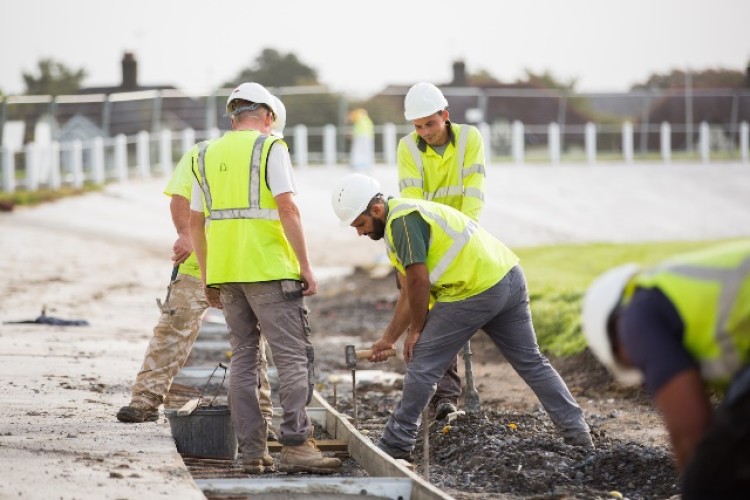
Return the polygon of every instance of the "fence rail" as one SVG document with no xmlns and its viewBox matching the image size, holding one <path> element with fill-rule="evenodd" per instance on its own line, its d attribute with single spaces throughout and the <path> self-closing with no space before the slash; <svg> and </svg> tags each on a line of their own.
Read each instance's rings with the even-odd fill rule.
<svg viewBox="0 0 750 500">
<path fill-rule="evenodd" d="M 17 190 L 35 191 L 41 188 L 57 189 L 62 186 L 82 187 L 84 183 L 101 184 L 111 181 L 125 181 L 131 178 L 147 178 L 155 174 L 168 175 L 176 162 L 196 141 L 218 137 L 222 132 L 216 128 L 198 131 L 189 128 L 178 131 L 165 129 L 156 134 L 144 131 L 128 136 L 121 134 L 107 138 L 98 137 L 88 140 L 75 139 L 67 142 L 28 143 L 19 149 L 0 147 L 0 163 L 2 175 L 2 191 L 11 193 Z M 642 160 L 669 162 L 675 159 L 705 162 L 727 160 L 749 163 L 750 127 L 746 121 L 739 124 L 736 143 L 729 148 L 715 140 L 717 136 L 707 122 L 698 126 L 698 148 L 694 154 L 673 150 L 671 139 L 676 128 L 665 122 L 658 126 L 650 126 L 647 133 L 659 133 L 660 145 L 657 156 L 648 150 L 640 151 L 637 147 L 637 136 L 642 133 L 627 121 L 620 127 L 602 127 L 592 123 L 564 128 L 555 122 L 544 126 L 527 126 L 517 121 L 512 123 L 508 136 L 500 143 L 509 145 L 500 151 L 493 148 L 493 137 L 508 132 L 484 123 L 477 125 L 485 140 L 485 155 L 489 164 L 508 162 L 519 163 L 541 161 L 556 164 L 566 161 L 597 163 L 612 161 L 631 163 Z M 348 157 L 337 145 L 337 138 L 349 132 L 330 125 L 315 127 L 297 125 L 287 132 L 286 140 L 290 146 L 294 165 L 301 168 L 322 164 L 327 165 L 348 164 Z M 397 139 L 413 129 L 407 125 L 386 124 L 376 127 L 376 162 L 395 166 Z M 563 148 L 565 136 L 583 136 L 582 149 Z M 320 148 L 310 148 L 310 144 L 318 144 Z"/>
</svg>

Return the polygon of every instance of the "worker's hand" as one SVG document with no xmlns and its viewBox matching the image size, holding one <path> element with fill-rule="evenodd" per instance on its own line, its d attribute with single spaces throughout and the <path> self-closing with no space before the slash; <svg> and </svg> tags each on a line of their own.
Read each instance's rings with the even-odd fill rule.
<svg viewBox="0 0 750 500">
<path fill-rule="evenodd" d="M 174 265 L 178 265 L 182 263 L 189 257 L 192 252 L 192 243 L 189 235 L 180 235 L 173 245 L 173 253 L 172 260 L 174 263 Z"/>
<path fill-rule="evenodd" d="M 309 296 L 314 295 L 317 291 L 317 281 L 311 269 L 301 271 L 302 289 L 302 296 Z"/>
<path fill-rule="evenodd" d="M 382 338 L 372 344 L 371 349 L 373 353 L 369 360 L 369 361 L 374 362 L 380 362 L 385 361 L 390 357 L 387 355 L 387 351 L 394 348 L 394 344 L 387 341 L 383 338 Z"/>
<path fill-rule="evenodd" d="M 413 355 L 413 349 L 415 345 L 418 341 L 421 335 L 421 331 L 413 330 L 410 327 L 408 330 L 407 336 L 404 342 L 404 359 L 408 364 L 411 359 Z"/>
<path fill-rule="evenodd" d="M 219 309 L 223 309 L 223 304 L 220 297 L 220 290 L 216 288 L 206 286 L 204 288 L 207 301 L 211 307 L 217 308 Z"/>
</svg>

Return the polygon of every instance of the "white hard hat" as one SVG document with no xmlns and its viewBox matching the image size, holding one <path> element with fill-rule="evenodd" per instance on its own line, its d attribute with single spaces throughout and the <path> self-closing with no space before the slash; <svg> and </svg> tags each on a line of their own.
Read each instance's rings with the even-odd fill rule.
<svg viewBox="0 0 750 500">
<path fill-rule="evenodd" d="M 404 115 L 406 120 L 410 121 L 426 117 L 443 110 L 448 107 L 448 103 L 442 92 L 433 84 L 425 82 L 420 82 L 411 87 L 407 93 L 404 100 Z"/>
<path fill-rule="evenodd" d="M 636 385 L 642 382 L 642 374 L 634 368 L 624 366 L 615 359 L 607 328 L 608 319 L 621 299 L 623 291 L 627 283 L 640 267 L 636 264 L 630 263 L 614 268 L 606 272 L 593 281 L 587 291 L 583 300 L 581 320 L 583 332 L 588 343 L 589 348 L 596 357 L 612 374 L 622 385 Z"/>
<path fill-rule="evenodd" d="M 340 220 L 342 226 L 348 226 L 362 213 L 366 210 L 369 203 L 372 198 L 381 193 L 379 181 L 369 176 L 358 173 L 353 173 L 345 176 L 339 181 L 332 192 L 331 199 L 332 207 L 337 216 Z"/>
<path fill-rule="evenodd" d="M 283 131 L 285 127 L 286 123 L 286 110 L 285 106 L 281 100 L 277 96 L 272 96 L 275 102 L 276 118 L 272 125 L 272 129 L 271 134 L 277 137 L 282 138 L 284 137 Z"/>
<path fill-rule="evenodd" d="M 275 116 L 278 116 L 276 105 L 273 95 L 263 86 L 254 82 L 247 82 L 241 84 L 232 91 L 228 97 L 226 105 L 227 116 L 230 116 L 229 110 L 230 104 L 233 100 L 238 99 L 244 100 L 253 103 L 266 105 L 271 109 Z M 240 109 L 241 112 L 246 109 Z M 236 109 L 235 114 L 238 113 Z"/>
</svg>

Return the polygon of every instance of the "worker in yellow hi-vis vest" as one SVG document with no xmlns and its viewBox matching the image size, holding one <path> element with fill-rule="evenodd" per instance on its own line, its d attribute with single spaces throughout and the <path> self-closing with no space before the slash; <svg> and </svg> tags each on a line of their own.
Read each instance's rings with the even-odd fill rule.
<svg viewBox="0 0 750 500">
<path fill-rule="evenodd" d="M 673 453 L 682 476 L 682 499 L 744 498 L 750 490 L 750 240 L 741 240 L 673 257 L 651 268 L 643 269 L 636 264 L 625 264 L 606 272 L 591 284 L 583 301 L 582 324 L 590 349 L 621 383 L 629 385 L 643 383 L 660 411 L 670 436 Z M 707 391 L 712 388 L 726 391 L 722 403 L 716 410 Z"/>
<path fill-rule="evenodd" d="M 421 82 L 412 86 L 405 97 L 404 106 L 404 117 L 413 124 L 415 130 L 400 140 L 397 152 L 400 197 L 429 200 L 455 208 L 474 220 L 478 221 L 484 204 L 485 166 L 483 139 L 478 129 L 469 125 L 452 123 L 449 116 L 448 103 L 441 90 L 431 83 Z M 438 383 L 437 390 L 430 403 L 431 413 L 439 420 L 457 410 L 458 400 L 461 393 L 461 379 L 458 373 L 458 359 L 454 359 Z M 473 386 L 470 343 L 464 349 L 467 378 L 467 389 L 464 401 L 468 409 L 479 410 L 478 394 Z"/>
</svg>

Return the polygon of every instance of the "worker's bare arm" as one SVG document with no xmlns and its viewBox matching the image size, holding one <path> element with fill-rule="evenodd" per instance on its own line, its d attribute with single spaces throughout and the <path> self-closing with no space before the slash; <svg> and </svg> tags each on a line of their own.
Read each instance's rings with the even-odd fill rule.
<svg viewBox="0 0 750 500">
<path fill-rule="evenodd" d="M 301 279 L 303 283 L 303 295 L 314 295 L 317 291 L 317 281 L 312 270 L 307 251 L 306 243 L 302 226 L 299 210 L 295 203 L 291 192 L 287 192 L 278 195 L 274 197 L 277 204 L 281 224 L 287 239 L 292 247 L 296 255 L 300 265 L 300 269 Z"/>
<path fill-rule="evenodd" d="M 693 453 L 698 442 L 710 423 L 712 410 L 700 373 L 697 369 L 690 369 L 681 372 L 666 383 L 655 395 L 655 402 L 662 415 L 670 436 L 678 470 L 682 472 L 688 460 Z"/>
<path fill-rule="evenodd" d="M 178 237 L 173 246 L 173 254 L 172 259 L 175 265 L 180 264 L 186 260 L 192 252 L 192 243 L 190 237 L 189 223 L 190 215 L 190 203 L 188 199 L 182 196 L 174 194 L 171 198 L 170 203 L 170 210 L 173 223 L 177 233 Z"/>
</svg>

